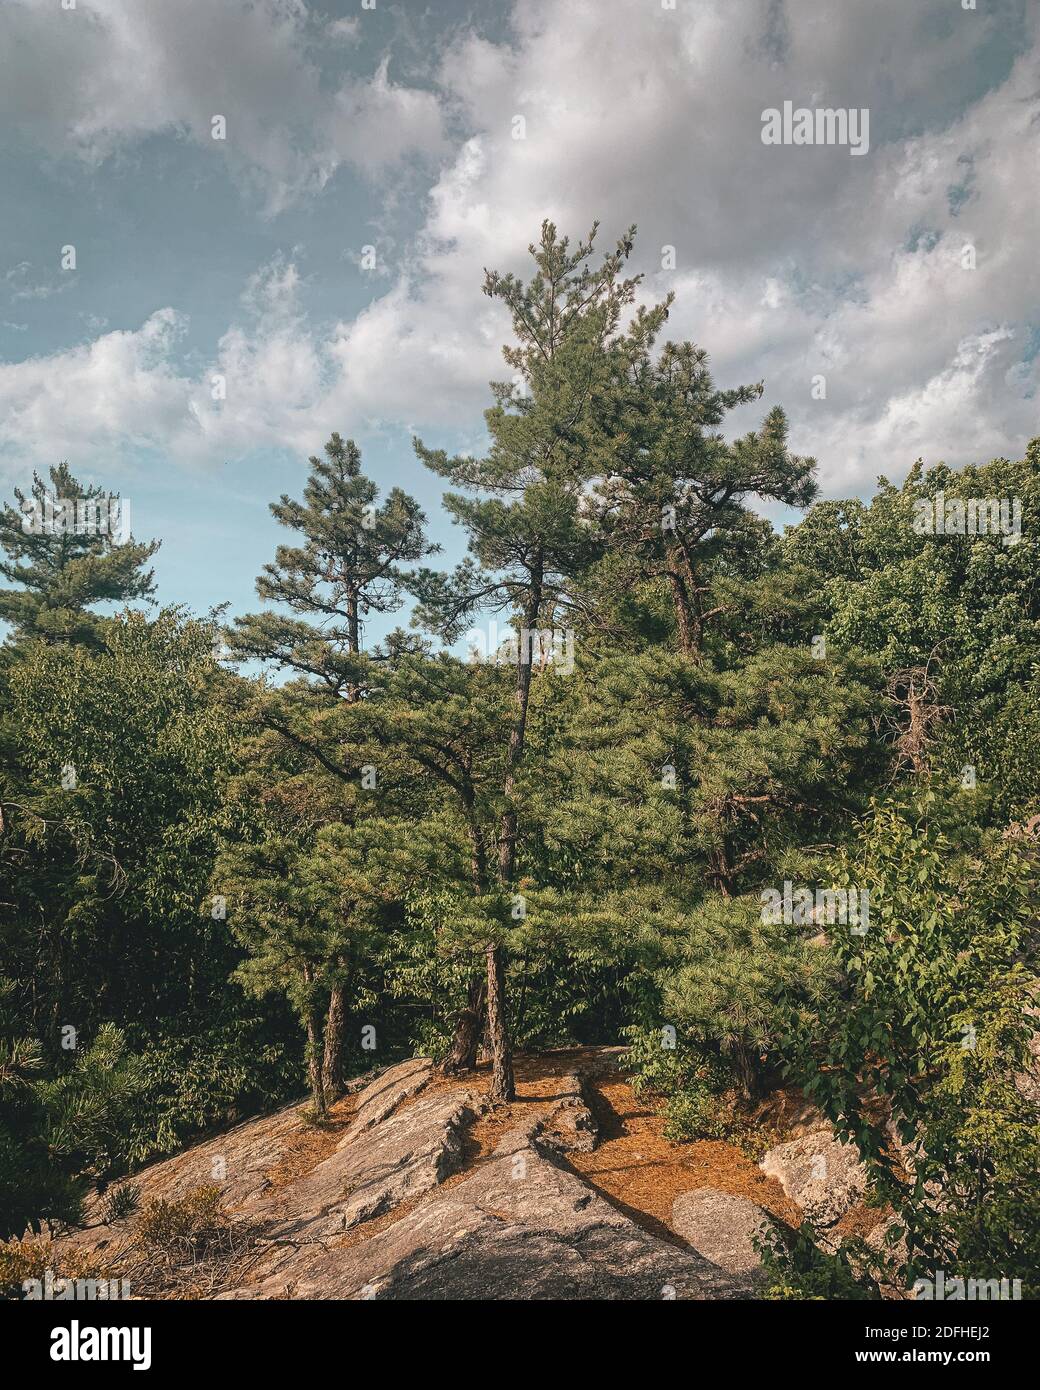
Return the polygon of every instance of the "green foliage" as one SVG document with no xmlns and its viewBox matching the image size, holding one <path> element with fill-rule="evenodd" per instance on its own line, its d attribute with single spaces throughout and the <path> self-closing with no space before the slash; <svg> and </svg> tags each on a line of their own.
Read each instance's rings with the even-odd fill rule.
<svg viewBox="0 0 1040 1390">
<path fill-rule="evenodd" d="M 205 1017 L 170 1020 L 171 1032 L 141 1036 L 139 1062 L 143 1090 L 124 1133 L 121 1151 L 125 1163 L 134 1166 L 177 1151 L 193 1138 L 268 1108 L 299 1093 L 302 1049 L 290 1018 L 276 1010 L 260 1011 L 232 995 L 222 1018 Z"/>
<path fill-rule="evenodd" d="M 138 1210 L 140 1198 L 140 1186 L 131 1182 L 124 1182 L 113 1186 L 106 1191 L 103 1207 L 103 1216 L 106 1223 L 115 1224 L 124 1221 Z"/>
<path fill-rule="evenodd" d="M 146 1024 L 209 999 L 212 989 L 225 980 L 231 957 L 226 928 L 198 914 L 199 873 L 213 860 L 222 821 L 221 794 L 232 757 L 230 729 L 216 695 L 210 630 L 167 609 L 153 623 L 131 612 L 105 626 L 102 648 L 30 643 L 9 672 L 10 761 L 3 770 L 6 834 L 0 849 L 5 905 L 0 910 L 0 937 L 9 966 L 21 980 L 35 979 L 31 1028 L 52 1050 L 64 1025 L 88 1031 L 104 1021 Z"/>
<path fill-rule="evenodd" d="M 101 1177 L 120 1156 L 122 1135 L 145 1082 L 139 1059 L 128 1054 L 125 1036 L 112 1024 L 103 1024 L 89 1047 L 78 1050 L 73 1066 L 35 1084 L 36 1093 L 45 1113 L 42 1137 L 50 1154 L 72 1165 L 77 1171 Z"/>
<path fill-rule="evenodd" d="M 128 1054 L 124 1035 L 110 1023 L 102 1026 L 90 1047 L 78 1047 L 72 1066 L 48 1068 L 38 1045 L 9 1037 L 11 989 L 8 981 L 4 993 L 8 1023 L 0 1028 L 0 1103 L 0 1235 L 14 1235 L 40 1220 L 72 1220 L 78 1215 L 86 1177 L 101 1179 L 123 1160 L 124 1136 L 144 1087 L 140 1061 Z"/>
<path fill-rule="evenodd" d="M 378 953 L 381 987 L 371 1000 L 373 1011 L 379 1011 L 381 994 L 396 1001 L 394 1012 L 402 1015 L 405 1027 L 391 1031 L 389 1042 L 441 1061 L 449 1048 L 454 1013 L 462 1004 L 470 977 L 482 963 L 482 953 L 468 941 L 473 928 L 465 926 L 465 917 L 471 908 L 473 900 L 437 883 L 408 890 L 403 924 L 389 930 Z"/>
<path fill-rule="evenodd" d="M 754 1097 L 764 1085 L 766 1064 L 778 1056 L 786 1016 L 781 1001 L 785 995 L 796 995 L 811 1009 L 826 992 L 832 973 L 825 953 L 805 939 L 804 931 L 788 926 L 763 924 L 759 898 L 729 899 L 705 898 L 675 948 L 676 969 L 666 977 L 663 992 L 664 1013 L 682 1033 L 703 1048 L 711 1047 L 730 1064 L 746 1096 Z"/>
<path fill-rule="evenodd" d="M 881 1296 L 876 1281 L 870 1276 L 871 1254 L 862 1242 L 845 1242 L 833 1253 L 820 1248 L 818 1236 L 810 1222 L 804 1222 L 797 1230 L 771 1231 L 768 1236 L 754 1241 L 761 1257 L 765 1298 L 774 1301 L 877 1301 Z"/>
<path fill-rule="evenodd" d="M 0 1237 L 18 1234 L 30 1223 L 47 1215 L 70 1216 L 78 1212 L 80 1191 L 68 1173 L 51 1163 L 42 1137 L 46 1118 L 38 1090 L 39 1079 L 45 1066 L 44 1052 L 37 1040 L 18 1035 L 23 1022 L 19 1015 L 16 981 L 0 978 Z"/>
<path fill-rule="evenodd" d="M 790 1035 L 784 1040 L 788 1071 L 862 1153 L 878 1195 L 892 1204 L 906 1230 L 911 1259 L 901 1275 L 907 1281 L 941 1267 L 972 1276 L 1035 1279 L 1040 1259 L 1037 1237 L 1040 1200 L 1035 1181 L 1040 1148 L 1035 1112 L 1014 1083 L 1028 1063 L 1036 975 L 1026 963 L 1034 954 L 1033 859 L 1016 841 L 987 836 L 964 824 L 959 804 L 928 790 L 909 798 L 875 805 L 856 847 L 844 856 L 836 881 L 870 891 L 871 923 L 866 935 L 833 934 L 841 982 L 813 1011 L 794 1003 Z M 902 1148 L 893 1158 L 889 1115 Z"/>
<path fill-rule="evenodd" d="M 158 542 L 142 544 L 128 536 L 117 542 L 107 523 L 110 506 L 120 498 L 98 486 L 83 487 L 64 462 L 49 470 L 49 482 L 35 473 L 29 493 L 15 488 L 16 507 L 7 503 L 0 512 L 0 548 L 8 557 L 0 563 L 0 576 L 20 587 L 0 590 L 0 619 L 11 625 L 16 643 L 37 639 L 50 643 L 67 642 L 97 646 L 103 637 L 106 621 L 91 611 L 98 603 L 124 603 L 136 599 L 149 600 L 154 588 L 152 571 L 142 569 L 159 547 Z M 87 509 L 103 507 L 104 526 L 77 526 L 76 503 Z M 56 504 L 72 505 L 72 513 L 56 511 Z"/>
<path fill-rule="evenodd" d="M 687 1040 L 673 1038 L 670 1026 L 657 1028 L 632 1028 L 627 1031 L 630 1041 L 626 1061 L 633 1069 L 632 1086 L 637 1095 L 664 1101 L 665 1137 L 678 1142 L 707 1139 L 721 1139 L 732 1135 L 737 1119 L 733 1104 L 731 1071 L 720 1059 L 701 1047 L 692 1046 Z"/>
<path fill-rule="evenodd" d="M 366 666 L 360 655 L 363 624 L 370 613 L 386 614 L 400 608 L 404 575 L 400 565 L 419 560 L 439 549 L 425 541 L 425 516 L 415 501 L 399 488 L 392 489 L 382 506 L 376 506 L 377 486 L 361 472 L 360 452 L 354 442 L 334 433 L 326 445 L 324 458 L 313 457 L 302 503 L 283 495 L 270 509 L 281 525 L 303 535 L 302 546 L 279 545 L 274 563 L 266 565 L 256 585 L 260 599 L 282 607 L 239 618 L 227 635 L 230 651 L 238 658 L 252 657 L 316 679 L 329 694 L 356 697 Z"/>
<path fill-rule="evenodd" d="M 1040 763 L 1040 748 L 1032 693 L 1040 666 L 1040 598 L 1036 583 L 1038 540 L 1034 520 L 1040 513 L 1040 440 L 1034 440 L 1020 462 L 998 461 L 956 472 L 942 464 L 926 469 L 919 461 L 899 489 L 883 479 L 871 503 L 820 503 L 784 540 L 784 553 L 794 570 L 812 577 L 819 630 L 828 632 L 828 650 L 870 652 L 887 674 L 929 662 L 938 682 L 934 703 L 944 710 L 932 767 L 952 778 L 968 763 L 988 790 L 976 812 L 990 825 L 1006 826 L 1008 818 L 1032 815 L 1040 806 L 1035 773 Z M 914 521 L 923 502 L 934 509 L 942 497 L 950 504 L 967 499 L 1005 499 L 1007 523 L 1013 525 L 1012 499 L 1021 503 L 1022 536 L 922 534 Z"/>
<path fill-rule="evenodd" d="M 764 1256 L 775 1297 L 875 1297 L 874 1280 L 944 1269 L 1038 1285 L 1040 1136 L 1023 1076 L 1036 1041 L 1035 816 L 1040 810 L 1040 615 L 1034 518 L 1040 513 L 1040 440 L 1021 459 L 960 470 L 917 464 L 898 488 L 881 479 L 874 499 L 821 501 L 781 537 L 751 509 L 759 497 L 804 507 L 815 497 L 814 461 L 791 454 L 784 410 L 770 405 L 757 429 L 730 441 L 721 432 L 730 410 L 760 399 L 762 385 L 716 388 L 700 346 L 660 340 L 671 301 L 639 309 L 639 276 L 625 277 L 633 232 L 597 261 L 594 233 L 573 245 L 545 222 L 529 280 L 488 271 L 484 291 L 510 313 L 509 380 L 492 383 L 485 453 L 452 456 L 416 441 L 418 459 L 449 485 L 444 508 L 465 534 L 469 553 L 449 574 L 429 568 L 424 513 L 400 488 L 381 497 L 353 442 L 335 434 L 310 466 L 301 501 L 283 495 L 271 512 L 291 536 L 256 581 L 264 612 L 238 617 L 224 635 L 234 661 L 262 663 L 263 676 L 232 674 L 213 655 L 221 614 L 111 612 L 151 597 L 150 544 L 22 530 L 22 505 L 50 494 L 108 501 L 61 466 L 0 513 L 0 616 L 12 629 L 0 655 L 0 1143 L 0 1233 L 76 1213 L 82 1190 L 300 1092 L 305 1067 L 319 1125 L 343 1076 L 418 1050 L 464 1067 L 482 1040 L 494 1055 L 493 1096 L 510 1099 L 512 1049 L 629 1040 L 637 1090 L 665 1105 L 668 1136 L 756 1144 L 755 1100 L 785 1075 L 861 1149 L 875 1198 L 896 1208 L 910 1254 L 902 1271 L 872 1269 L 860 1248 L 821 1255 L 808 1228 Z M 236 1246 L 212 1193 L 147 1208 L 138 1229 L 172 1268 Z M 870 928 L 763 920 L 761 894 L 786 882 L 870 893 Z M 1023 537 L 922 534 L 914 519 L 939 498 L 1020 498 Z M 499 615 L 514 648 L 467 661 L 403 630 L 366 649 L 365 620 L 397 611 L 411 591 L 416 625 L 453 644 L 469 626 Z M 566 631 L 574 664 L 552 659 L 532 631 Z M 130 1217 L 133 1185 L 109 1188 L 110 1213 Z M 35 1254 L 4 1252 L 17 1272 Z"/>
</svg>

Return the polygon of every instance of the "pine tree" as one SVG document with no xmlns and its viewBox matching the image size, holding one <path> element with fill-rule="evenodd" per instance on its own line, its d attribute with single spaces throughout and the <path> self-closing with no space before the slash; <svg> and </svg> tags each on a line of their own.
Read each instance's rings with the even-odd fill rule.
<svg viewBox="0 0 1040 1390">
<path fill-rule="evenodd" d="M 397 870 L 412 887 L 438 883 L 455 901 L 452 950 L 468 959 L 485 948 L 488 935 L 506 919 L 505 902 L 496 887 L 493 859 L 497 802 L 510 719 L 511 682 L 505 669 L 492 664 L 464 663 L 443 652 L 434 657 L 405 652 L 365 708 L 367 730 L 374 743 L 387 749 L 402 775 L 427 786 L 428 812 L 415 818 L 406 838 L 412 871 Z M 442 1065 L 446 1075 L 474 1067 L 486 1008 L 487 966 L 472 970 L 465 999 L 456 1015 L 451 1043 Z M 431 848 L 443 846 L 446 819 L 463 851 L 455 855 Z M 436 823 L 431 817 L 442 807 L 444 812 Z M 461 874 L 452 867 L 462 858 Z"/>
<path fill-rule="evenodd" d="M 404 599 L 403 563 L 416 561 L 437 551 L 425 538 L 425 517 L 415 500 L 398 488 L 393 488 L 382 505 L 377 507 L 378 487 L 361 472 L 361 454 L 354 442 L 334 433 L 325 447 L 325 459 L 312 456 L 302 503 L 285 495 L 270 508 L 279 523 L 305 537 L 302 546 L 279 545 L 274 563 L 266 565 L 255 586 L 260 599 L 287 608 L 294 617 L 274 610 L 238 618 L 227 642 L 235 656 L 258 659 L 315 680 L 337 697 L 356 700 L 363 684 L 364 663 L 362 657 L 364 620 L 370 613 L 385 614 L 398 610 Z"/>
<path fill-rule="evenodd" d="M 334 1096 L 329 1095 L 324 1082 L 320 1012 L 329 969 L 335 969 L 336 957 L 344 944 L 335 924 L 318 914 L 301 868 L 306 852 L 295 835 L 282 833 L 275 825 L 257 842 L 228 848 L 218 861 L 213 882 L 225 907 L 232 932 L 249 953 L 234 974 L 247 991 L 257 997 L 277 991 L 284 993 L 301 1019 L 307 1038 L 306 1056 L 314 1114 L 323 1119 Z"/>
<path fill-rule="evenodd" d="M 49 470 L 49 484 L 36 473 L 29 494 L 15 488 L 16 507 L 6 503 L 0 515 L 0 547 L 9 559 L 0 563 L 0 576 L 20 588 L 0 589 L 0 619 L 10 624 L 15 642 L 38 637 L 50 643 L 64 641 L 99 647 L 103 620 L 89 610 L 99 602 L 121 603 L 149 599 L 154 590 L 153 572 L 142 568 L 159 548 L 159 542 L 137 543 L 130 537 L 117 540 L 113 534 L 117 524 L 121 535 L 126 511 L 118 495 L 98 486 L 83 487 L 64 462 Z"/>
<path fill-rule="evenodd" d="M 621 270 L 632 248 L 633 228 L 598 267 L 591 265 L 596 229 L 574 248 L 545 221 L 539 245 L 529 247 L 537 269 L 528 285 L 513 276 L 487 271 L 483 291 L 509 308 L 517 343 L 502 350 L 515 379 L 491 384 L 495 404 L 484 413 L 493 444 L 485 458 L 450 457 L 415 440 L 417 454 L 428 467 L 476 496 L 446 493 L 445 508 L 468 531 L 471 556 L 449 577 L 424 571 L 418 576 L 419 618 L 452 641 L 478 613 L 506 612 L 519 629 L 512 715 L 501 783 L 502 809 L 498 830 L 497 881 L 503 892 L 512 889 L 517 865 L 516 782 L 524 751 L 534 649 L 540 624 L 570 610 L 570 580 L 590 563 L 595 552 L 582 512 L 582 496 L 589 479 L 589 458 L 596 453 L 601 397 L 610 391 L 623 309 L 633 301 L 639 278 L 621 279 Z M 505 1101 L 513 1099 L 514 1084 L 505 995 L 505 940 L 488 942 L 486 1003 L 493 1060 L 492 1097 Z"/>
<path fill-rule="evenodd" d="M 651 352 L 657 325 L 644 315 L 633 333 L 634 351 L 623 361 L 623 375 L 617 390 L 605 398 L 610 446 L 594 491 L 593 508 L 613 548 L 631 557 L 642 578 L 666 578 L 672 598 L 680 651 L 689 658 L 700 660 L 705 624 L 721 611 L 710 602 L 712 572 L 747 532 L 751 518 L 743 503 L 749 495 L 805 507 L 815 494 L 814 459 L 792 455 L 787 446 L 787 420 L 782 408 L 771 409 L 760 429 L 730 443 L 717 431 L 728 410 L 760 397 L 762 385 L 716 390 L 707 366 L 706 352 L 689 342 L 666 344 L 657 357 Z"/>
<path fill-rule="evenodd" d="M 402 898 L 413 858 L 407 851 L 419 829 L 409 813 L 409 794 L 385 798 L 386 816 L 357 817 L 348 792 L 326 777 L 324 784 L 306 771 L 293 776 L 286 765 L 280 778 L 272 764 L 262 766 L 252 759 L 232 791 L 242 838 L 227 845 L 215 868 L 212 885 L 224 908 L 231 931 L 248 953 L 234 976 L 252 995 L 284 994 L 296 1012 L 305 1032 L 308 1073 L 315 1115 L 322 1117 L 340 1094 L 347 998 L 371 987 L 370 967 L 386 917 Z M 426 879 L 434 872 L 437 851 L 416 869 Z M 302 765 L 305 755 L 283 744 L 282 757 Z M 251 752 L 272 754 L 275 746 L 253 746 Z M 330 1074 L 330 1055 L 338 1069 Z"/>
<path fill-rule="evenodd" d="M 302 503 L 284 495 L 270 509 L 279 522 L 305 538 L 301 546 L 279 545 L 274 562 L 265 566 L 256 586 L 259 598 L 285 609 L 238 617 L 226 640 L 235 657 L 260 659 L 312 681 L 310 689 L 271 694 L 262 707 L 260 721 L 312 757 L 318 768 L 351 782 L 359 770 L 342 761 L 342 724 L 328 700 L 355 704 L 364 692 L 366 664 L 363 648 L 363 624 L 370 613 L 388 614 L 404 603 L 404 564 L 420 560 L 438 550 L 425 539 L 425 516 L 415 500 L 396 487 L 378 507 L 378 488 L 361 470 L 361 454 L 355 443 L 334 432 L 326 445 L 324 460 L 312 455 Z M 341 1090 L 346 962 L 328 975 L 329 1001 L 324 1031 L 323 1085 L 330 1100 Z M 330 756 L 325 729 L 332 729 L 334 750 Z"/>
</svg>

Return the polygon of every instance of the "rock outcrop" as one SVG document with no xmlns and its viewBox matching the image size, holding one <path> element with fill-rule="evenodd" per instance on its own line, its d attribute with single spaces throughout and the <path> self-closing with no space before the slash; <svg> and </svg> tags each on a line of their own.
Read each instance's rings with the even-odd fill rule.
<svg viewBox="0 0 1040 1390">
<path fill-rule="evenodd" d="M 742 1286 L 701 1255 L 674 1247 L 643 1230 L 567 1168 L 556 1154 L 539 1141 L 534 1127 L 505 1134 L 489 1158 L 436 1199 L 411 1209 L 383 1230 L 352 1246 L 319 1245 L 284 1252 L 262 1281 L 227 1293 L 230 1298 L 272 1297 L 411 1300 L 703 1299 L 741 1296 Z"/>
<path fill-rule="evenodd" d="M 701 1188 L 683 1194 L 675 1200 L 672 1210 L 672 1228 L 696 1251 L 733 1276 L 753 1279 L 761 1269 L 761 1257 L 755 1245 L 756 1240 L 762 1240 L 778 1229 L 778 1224 L 765 1209 L 748 1199 L 710 1188 Z"/>
<path fill-rule="evenodd" d="M 569 1167 L 566 1154 L 594 1148 L 598 1129 L 584 1092 L 589 1073 L 616 1061 L 606 1051 L 581 1054 L 581 1069 L 550 1074 L 534 1105 L 494 1112 L 474 1089 L 436 1077 L 428 1059 L 394 1065 L 356 1087 L 351 1116 L 341 1135 L 306 1125 L 301 1106 L 244 1125 L 135 1176 L 142 1203 L 181 1198 L 200 1185 L 218 1185 L 230 1219 L 237 1223 L 236 1255 L 212 1296 L 227 1299 L 543 1300 L 548 1299 L 712 1299 L 746 1297 L 749 1284 L 697 1250 L 655 1234 L 616 1206 Z M 130 1250 L 140 1269 L 141 1252 L 133 1218 L 107 1225 L 102 1200 L 91 1207 L 91 1226 L 62 1239 L 116 1263 Z M 517 1110 L 524 1120 L 499 1134 Z"/>
<path fill-rule="evenodd" d="M 416 1095 L 426 1087 L 433 1074 L 433 1064 L 427 1057 L 409 1060 L 384 1070 L 360 1090 L 351 1130 L 358 1134 L 381 1122 L 391 1114 L 404 1102 Z"/>
<path fill-rule="evenodd" d="M 465 1132 L 483 1107 L 468 1092 L 421 1096 L 413 1106 L 377 1121 L 364 1120 L 360 1128 L 353 1124 L 337 1149 L 272 1203 L 278 1215 L 268 1234 L 273 1238 L 313 1239 L 330 1236 L 372 1219 L 432 1190 L 461 1164 Z M 260 1207 L 256 1212 L 265 1216 L 270 1208 Z"/>
<path fill-rule="evenodd" d="M 826 1132 L 815 1132 L 769 1149 L 759 1165 L 763 1172 L 779 1181 L 785 1192 L 805 1213 L 806 1217 L 820 1230 L 834 1225 L 865 1195 L 868 1177 L 854 1146 L 841 1142 Z"/>
</svg>

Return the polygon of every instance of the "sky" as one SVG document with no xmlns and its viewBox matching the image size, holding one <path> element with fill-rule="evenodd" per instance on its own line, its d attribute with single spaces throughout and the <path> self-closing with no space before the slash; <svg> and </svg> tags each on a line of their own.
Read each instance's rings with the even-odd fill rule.
<svg viewBox="0 0 1040 1390">
<path fill-rule="evenodd" d="M 308 460 L 334 429 L 360 443 L 365 469 L 383 489 L 399 484 L 421 500 L 450 561 L 464 546 L 438 504 L 443 484 L 414 459 L 411 436 L 450 450 L 482 449 L 489 379 L 504 377 L 505 311 L 480 293 L 484 267 L 522 273 L 544 217 L 576 239 L 598 218 L 604 250 L 633 222 L 639 229 L 633 260 L 647 303 L 676 292 L 667 335 L 706 347 L 719 386 L 764 381 L 764 399 L 729 417 L 735 435 L 779 402 L 790 415 L 792 448 L 817 458 L 823 496 L 870 495 L 880 474 L 899 482 L 917 458 L 959 465 L 1021 455 L 1035 433 L 1040 344 L 1040 5 L 1032 0 L 736 0 L 218 0 L 0 0 L 0 487 L 5 493 L 63 458 L 83 482 L 99 482 L 129 497 L 135 536 L 163 541 L 155 561 L 159 600 L 203 611 L 226 600 L 234 613 L 257 608 L 252 582 L 282 538 L 267 503 L 301 491 Z M 869 112 L 868 146 L 764 144 L 763 112 L 791 104 Z"/>
</svg>

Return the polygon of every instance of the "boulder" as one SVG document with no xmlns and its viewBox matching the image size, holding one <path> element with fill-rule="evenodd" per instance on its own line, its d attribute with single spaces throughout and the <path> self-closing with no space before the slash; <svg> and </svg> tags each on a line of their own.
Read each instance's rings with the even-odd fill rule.
<svg viewBox="0 0 1040 1390">
<path fill-rule="evenodd" d="M 778 1229 L 777 1223 L 764 1208 L 745 1198 L 706 1187 L 681 1194 L 673 1203 L 671 1228 L 695 1250 L 730 1274 L 737 1276 L 752 1276 L 761 1268 L 761 1258 L 753 1243 L 756 1238 L 761 1239 Z"/>
<path fill-rule="evenodd" d="M 806 1217 L 817 1227 L 832 1226 L 864 1196 L 867 1184 L 866 1172 L 853 1145 L 840 1142 L 832 1136 L 819 1131 L 774 1147 L 766 1153 L 759 1166 L 766 1175 L 777 1179 L 788 1197 L 804 1210 Z"/>
<path fill-rule="evenodd" d="M 598 1125 L 587 1101 L 584 1078 L 575 1072 L 563 1078 L 560 1092 L 546 1116 L 540 1120 L 532 1131 L 543 1148 L 551 1148 L 560 1153 L 575 1152 L 589 1153 L 595 1149 L 599 1132 Z"/>
</svg>

